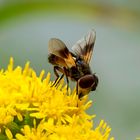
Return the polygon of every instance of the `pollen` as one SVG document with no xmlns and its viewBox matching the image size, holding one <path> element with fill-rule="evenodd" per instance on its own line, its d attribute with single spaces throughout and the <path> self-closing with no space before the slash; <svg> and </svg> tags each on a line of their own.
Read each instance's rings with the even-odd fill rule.
<svg viewBox="0 0 140 140">
<path fill-rule="evenodd" d="M 23 68 L 19 66 L 14 67 L 14 62 L 13 58 L 10 58 L 10 61 L 6 70 L 1 69 L 0 72 L 0 130 L 0 134 L 6 138 L 4 139 L 17 140 L 61 140 L 72 140 L 70 139 L 82 140 L 80 139 L 88 140 L 92 139 L 97 140 L 114 140 L 114 138 L 110 136 L 111 128 L 102 120 L 96 128 L 93 127 L 94 123 L 95 114 L 91 115 L 87 114 L 86 111 L 92 105 L 92 101 L 88 101 L 88 96 L 86 96 L 80 100 L 76 94 L 76 90 L 71 91 L 70 88 L 67 92 L 67 85 L 64 84 L 64 80 L 60 81 L 56 86 L 52 86 L 54 81 L 50 81 L 50 73 L 46 74 L 43 69 L 40 73 L 38 77 L 36 73 L 30 66 L 30 64 L 28 61 Z"/>
</svg>

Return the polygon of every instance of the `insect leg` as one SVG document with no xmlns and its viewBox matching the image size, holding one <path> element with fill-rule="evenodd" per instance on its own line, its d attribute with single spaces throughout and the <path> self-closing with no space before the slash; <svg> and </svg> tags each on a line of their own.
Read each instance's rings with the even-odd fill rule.
<svg viewBox="0 0 140 140">
<path fill-rule="evenodd" d="M 64 74 L 62 74 L 58 81 L 56 82 L 58 83 L 54 82 L 56 83 L 55 86 L 57 86 L 60 81 L 61 81 L 64 76 Z"/>
<path fill-rule="evenodd" d="M 78 82 L 77 80 L 76 89 L 76 93 L 78 96 Z"/>
<path fill-rule="evenodd" d="M 68 92 L 69 85 L 69 81 L 67 71 L 65 67 L 64 66 L 64 71 L 66 76 L 67 86 L 67 90 Z"/>
<path fill-rule="evenodd" d="M 64 70 L 61 67 L 58 66 L 54 66 L 54 72 L 56 76 L 57 77 L 55 81 L 52 86 L 54 86 L 54 85 L 57 86 L 57 85 L 61 80 L 64 77 Z M 59 76 L 58 71 L 62 73 L 61 77 Z M 60 79 L 58 80 L 58 78 Z M 59 77 L 60 77 L 60 78 Z M 57 82 L 57 83 L 56 82 Z"/>
<path fill-rule="evenodd" d="M 81 99 L 83 96 L 83 94 L 81 90 L 79 89 L 81 88 L 79 84 L 79 80 L 77 81 L 76 90 L 76 94 L 77 94 L 79 99 Z"/>
</svg>

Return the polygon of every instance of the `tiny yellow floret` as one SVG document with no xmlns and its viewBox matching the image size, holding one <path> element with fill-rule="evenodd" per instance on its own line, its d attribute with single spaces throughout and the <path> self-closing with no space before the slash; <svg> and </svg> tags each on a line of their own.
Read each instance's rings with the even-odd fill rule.
<svg viewBox="0 0 140 140">
<path fill-rule="evenodd" d="M 7 127 L 5 130 L 5 132 L 9 140 L 10 138 L 10 140 L 14 137 L 13 136 L 11 132 Z"/>
</svg>

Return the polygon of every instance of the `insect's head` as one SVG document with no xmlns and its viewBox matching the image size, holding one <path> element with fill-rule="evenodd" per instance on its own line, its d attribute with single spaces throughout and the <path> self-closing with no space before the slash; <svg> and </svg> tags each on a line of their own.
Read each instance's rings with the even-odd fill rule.
<svg viewBox="0 0 140 140">
<path fill-rule="evenodd" d="M 82 77 L 78 80 L 78 85 L 79 83 L 80 88 L 85 89 L 90 89 L 92 91 L 96 90 L 96 88 L 98 84 L 98 77 L 94 74 L 89 74 L 87 75 L 86 75 Z"/>
</svg>

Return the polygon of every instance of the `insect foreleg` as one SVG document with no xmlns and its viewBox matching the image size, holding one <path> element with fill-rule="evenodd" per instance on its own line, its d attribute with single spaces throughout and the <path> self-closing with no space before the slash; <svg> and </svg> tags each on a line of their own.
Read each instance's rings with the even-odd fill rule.
<svg viewBox="0 0 140 140">
<path fill-rule="evenodd" d="M 52 86 L 55 86 L 53 85 L 57 86 L 58 84 L 64 76 L 64 69 L 58 66 L 54 66 L 54 72 L 57 78 L 56 79 Z M 61 78 L 58 73 L 59 72 L 61 72 L 62 73 Z M 59 80 L 58 81 L 58 79 L 59 79 Z"/>
<path fill-rule="evenodd" d="M 65 67 L 64 66 L 64 71 L 66 76 L 67 86 L 67 90 L 68 92 L 69 85 L 69 81 L 67 71 Z"/>
</svg>

